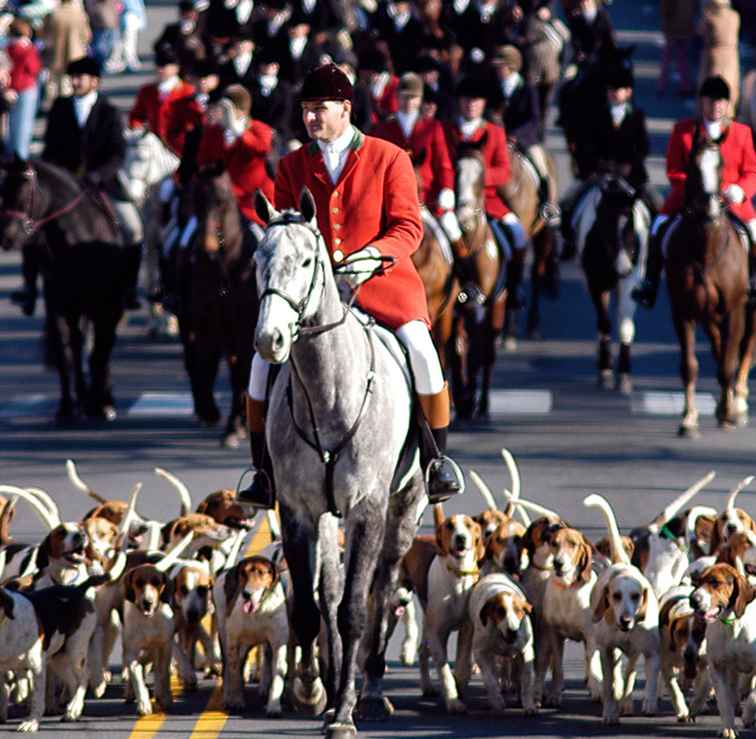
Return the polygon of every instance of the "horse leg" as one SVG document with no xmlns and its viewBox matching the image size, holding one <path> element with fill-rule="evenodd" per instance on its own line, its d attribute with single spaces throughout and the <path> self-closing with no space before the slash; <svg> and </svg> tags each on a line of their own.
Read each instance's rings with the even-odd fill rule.
<svg viewBox="0 0 756 739">
<path fill-rule="evenodd" d="M 734 403 L 734 395 L 735 375 L 738 368 L 739 353 L 745 325 L 745 314 L 743 310 L 735 309 L 730 314 L 726 322 L 725 339 L 723 343 L 721 360 L 718 371 L 718 378 L 721 390 L 718 418 L 720 428 L 730 430 L 736 427 L 736 417 Z"/>
<path fill-rule="evenodd" d="M 301 651 L 301 660 L 292 678 L 290 690 L 292 701 L 297 709 L 309 715 L 318 715 L 325 709 L 327 695 L 320 678 L 315 649 L 315 642 L 320 630 L 320 612 L 314 598 L 313 587 L 315 580 L 314 564 L 310 546 L 315 538 L 311 522 L 297 519 L 291 510 L 281 504 L 281 516 L 284 554 L 289 567 L 294 601 L 291 626 Z"/>
<path fill-rule="evenodd" d="M 618 303 L 617 307 L 620 345 L 620 349 L 617 370 L 617 389 L 624 395 L 629 395 L 632 390 L 631 365 L 631 346 L 634 340 L 635 332 L 634 315 L 636 303 L 631 296 L 632 289 L 638 284 L 639 279 L 628 278 L 619 280 L 618 289 Z"/>
<path fill-rule="evenodd" d="M 338 624 L 343 646 L 343 657 L 338 692 L 336 698 L 336 713 L 334 721 L 328 728 L 326 735 L 328 739 L 346 739 L 356 736 L 353 714 L 357 699 L 355 684 L 359 643 L 364 631 L 367 619 L 368 594 L 377 566 L 376 552 L 383 548 L 387 514 L 386 491 L 375 487 L 359 504 L 350 511 L 347 523 L 347 547 L 345 559 L 344 592 L 338 611 Z"/>
<path fill-rule="evenodd" d="M 423 499 L 425 491 L 422 479 L 417 474 L 405 492 L 390 496 L 386 529 L 381 557 L 376 571 L 371 595 L 373 602 L 366 634 L 362 640 L 368 654 L 365 664 L 365 677 L 358 707 L 358 716 L 365 720 L 381 720 L 389 717 L 394 711 L 393 705 L 383 693 L 383 680 L 385 672 L 385 654 L 391 634 L 389 623 L 391 617 L 390 600 L 398 585 L 401 560 L 409 549 L 415 536 L 419 514 L 418 507 Z"/>
<path fill-rule="evenodd" d="M 49 346 L 59 378 L 61 398 L 55 419 L 57 423 L 64 424 L 75 420 L 78 411 L 71 386 L 71 370 L 72 364 L 70 346 L 70 327 L 65 317 L 53 312 L 48 309 L 48 316 L 47 325 L 48 335 L 47 339 Z"/>
<path fill-rule="evenodd" d="M 200 422 L 205 425 L 214 426 L 220 421 L 221 415 L 214 398 L 213 391 L 219 368 L 222 350 L 219 344 L 219 336 L 212 336 L 211 331 L 220 329 L 215 328 L 208 332 L 207 327 L 197 325 L 195 329 L 188 338 L 187 352 L 190 352 L 187 363 L 194 400 L 195 410 Z"/>
<path fill-rule="evenodd" d="M 603 291 L 589 282 L 589 288 L 591 296 L 597 315 L 598 351 L 597 367 L 598 371 L 598 385 L 604 389 L 610 389 L 613 384 L 613 378 L 611 348 L 611 322 L 609 314 L 609 305 L 610 295 L 609 291 Z"/>
<path fill-rule="evenodd" d="M 68 331 L 67 362 L 73 373 L 74 389 L 78 408 L 85 408 L 88 414 L 89 401 L 91 393 L 88 387 L 83 367 L 83 359 L 85 338 L 83 328 L 86 328 L 86 322 L 82 315 L 69 315 L 66 320 Z"/>
<path fill-rule="evenodd" d="M 116 329 L 123 312 L 120 308 L 114 308 L 109 311 L 104 311 L 93 321 L 94 337 L 94 344 L 89 360 L 91 384 L 88 411 L 89 415 L 111 421 L 116 418 L 115 404 L 112 392 L 112 387 L 110 373 L 110 359 L 116 340 Z"/>
<path fill-rule="evenodd" d="M 222 446 L 229 449 L 237 449 L 240 445 L 240 441 L 246 437 L 246 431 L 243 421 L 243 414 L 244 406 L 243 399 L 249 376 L 252 349 L 247 353 L 243 355 L 239 352 L 229 353 L 226 358 L 229 369 L 232 396 L 231 401 L 231 406 L 224 433 L 221 442 Z"/>
<path fill-rule="evenodd" d="M 736 375 L 735 392 L 735 406 L 734 410 L 738 425 L 745 425 L 748 421 L 748 379 L 752 363 L 754 348 L 756 344 L 756 331 L 755 310 L 747 308 L 744 333 L 740 346 L 740 359 Z"/>
<path fill-rule="evenodd" d="M 481 361 L 481 385 L 478 399 L 476 416 L 480 419 L 489 420 L 490 390 L 492 375 L 496 357 L 496 342 L 497 332 L 492 323 L 495 306 L 488 309 L 488 319 L 482 332 Z"/>
<path fill-rule="evenodd" d="M 470 351 L 470 340 L 463 315 L 457 315 L 454 320 L 454 329 L 450 346 L 450 357 L 453 398 L 457 419 L 469 419 L 472 415 L 472 407 L 469 400 L 467 387 L 468 365 L 468 359 Z"/>
<path fill-rule="evenodd" d="M 675 315 L 673 318 L 681 349 L 680 372 L 685 394 L 685 403 L 681 423 L 678 429 L 678 435 L 683 437 L 694 438 L 699 436 L 698 412 L 695 401 L 695 389 L 698 373 L 698 363 L 695 353 L 695 322 L 691 320 L 686 320 Z"/>
</svg>

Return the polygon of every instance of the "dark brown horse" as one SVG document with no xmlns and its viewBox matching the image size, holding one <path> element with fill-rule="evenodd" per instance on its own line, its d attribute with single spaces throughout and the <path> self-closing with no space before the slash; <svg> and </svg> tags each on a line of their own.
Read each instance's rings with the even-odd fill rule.
<svg viewBox="0 0 756 739">
<path fill-rule="evenodd" d="M 703 136 L 692 150 L 685 187 L 685 203 L 682 215 L 669 227 L 666 272 L 673 319 L 681 349 L 681 375 L 685 392 L 685 405 L 678 435 L 691 437 L 699 435 L 698 411 L 695 404 L 695 389 L 698 372 L 698 364 L 695 354 L 695 327 L 700 323 L 708 335 L 717 368 L 720 396 L 715 412 L 720 428 L 729 429 L 747 419 L 747 383 L 754 346 L 753 310 L 747 307 L 748 277 L 747 251 L 725 210 L 720 193 L 722 160 L 718 142 Z"/>
<path fill-rule="evenodd" d="M 184 349 L 184 362 L 190 380 L 196 415 L 204 424 L 215 425 L 221 417 L 213 392 L 221 358 L 225 358 L 229 368 L 232 394 L 231 406 L 222 440 L 225 446 L 235 449 L 246 435 L 243 419 L 243 394 L 247 386 L 253 349 L 253 336 L 257 318 L 257 296 L 250 244 L 244 233 L 229 175 L 218 165 L 204 170 L 195 177 L 191 194 L 198 223 L 193 244 L 180 255 L 179 279 L 181 296 L 179 315 L 180 332 Z"/>
<path fill-rule="evenodd" d="M 506 290 L 500 289 L 501 258 L 486 217 L 484 188 L 485 168 L 481 151 L 484 139 L 474 144 L 459 145 L 454 163 L 457 217 L 462 231 L 466 256 L 458 255 L 459 269 L 464 276 L 457 300 L 453 328 L 453 342 L 450 358 L 453 398 L 458 419 L 469 419 L 474 416 L 484 418 L 488 417 L 490 384 L 496 353 L 496 338 L 503 326 Z"/>
<path fill-rule="evenodd" d="M 49 351 L 59 375 L 61 396 L 56 418 L 61 424 L 77 420 L 82 411 L 92 418 L 111 421 L 116 415 L 110 376 L 110 359 L 116 336 L 116 327 L 123 313 L 126 284 L 127 262 L 112 212 L 100 196 L 85 192 L 68 172 L 45 162 L 14 160 L 4 170 L 0 219 L 0 243 L 3 249 L 21 249 L 32 237 L 42 245 L 36 250 L 39 268 L 43 276 Z M 89 357 L 89 377 L 85 372 L 83 364 L 86 352 L 85 332 L 89 328 L 95 338 Z"/>
<path fill-rule="evenodd" d="M 509 182 L 503 189 L 505 199 L 519 219 L 531 241 L 533 252 L 530 293 L 526 331 L 530 338 L 540 338 L 540 302 L 546 284 L 547 270 L 555 245 L 554 229 L 548 226 L 543 216 L 543 201 L 540 178 L 534 166 L 518 148 L 510 143 L 509 148 L 511 175 Z M 511 304 L 513 296 L 509 295 L 506 315 L 505 336 L 508 347 L 515 348 L 517 311 Z M 556 202 L 557 189 L 556 168 L 551 157 L 547 155 L 548 173 L 548 201 Z M 526 249 L 513 251 L 513 259 L 525 261 Z"/>
</svg>

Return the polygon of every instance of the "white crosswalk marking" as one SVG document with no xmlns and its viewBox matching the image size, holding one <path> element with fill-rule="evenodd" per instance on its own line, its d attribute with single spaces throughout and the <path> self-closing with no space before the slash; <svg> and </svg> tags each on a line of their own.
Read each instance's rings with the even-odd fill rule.
<svg viewBox="0 0 756 739">
<path fill-rule="evenodd" d="M 684 406 L 684 394 L 680 392 L 671 392 L 650 391 L 633 393 L 631 400 L 631 412 L 636 415 L 678 416 L 682 414 Z M 714 416 L 717 401 L 711 393 L 696 393 L 695 400 L 700 416 Z"/>
<path fill-rule="evenodd" d="M 53 394 L 37 393 L 29 393 L 31 394 L 17 395 L 13 396 L 5 403 L 0 406 L 0 418 L 32 417 L 51 414 L 54 410 L 56 406 L 56 398 Z"/>
<path fill-rule="evenodd" d="M 131 417 L 173 417 L 190 416 L 194 413 L 191 392 L 143 392 L 127 411 L 127 415 Z"/>
<path fill-rule="evenodd" d="M 490 395 L 490 414 L 492 418 L 503 416 L 539 414 L 547 414 L 551 412 L 553 405 L 553 397 L 550 390 L 528 390 L 492 389 Z"/>
</svg>

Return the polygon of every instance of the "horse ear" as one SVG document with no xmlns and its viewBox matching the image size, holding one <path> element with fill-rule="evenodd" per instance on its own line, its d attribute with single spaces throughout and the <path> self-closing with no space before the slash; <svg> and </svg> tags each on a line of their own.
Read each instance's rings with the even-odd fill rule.
<svg viewBox="0 0 756 739">
<path fill-rule="evenodd" d="M 312 194 L 308 187 L 304 186 L 301 191 L 300 196 L 300 211 L 307 222 L 314 222 L 316 214 L 316 205 Z"/>
<path fill-rule="evenodd" d="M 261 190 L 257 189 L 254 200 L 255 210 L 260 219 L 266 224 L 267 224 L 275 217 L 276 213 L 275 209 Z"/>
</svg>

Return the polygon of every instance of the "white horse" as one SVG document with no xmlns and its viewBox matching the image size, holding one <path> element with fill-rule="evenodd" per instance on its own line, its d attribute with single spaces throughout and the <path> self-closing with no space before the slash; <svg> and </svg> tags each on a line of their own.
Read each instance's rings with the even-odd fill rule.
<svg viewBox="0 0 756 739">
<path fill-rule="evenodd" d="M 358 647 L 364 634 L 367 656 L 359 709 L 363 718 L 386 718 L 393 710 L 382 692 L 390 598 L 397 588 L 400 560 L 411 545 L 426 498 L 419 464 L 393 489 L 393 478 L 411 422 L 412 389 L 397 360 L 371 327 L 365 325 L 341 302 L 326 246 L 316 224 L 315 203 L 306 187 L 300 198 L 301 214 L 291 210 L 278 213 L 258 191 L 255 208 L 268 229 L 256 252 L 260 309 L 255 338 L 256 349 L 266 361 L 282 365 L 269 397 L 266 431 L 280 505 L 284 550 L 290 570 L 294 595 L 292 627 L 303 653 L 292 691 L 299 706 L 322 711 L 324 693 L 314 649 L 323 614 L 327 630 L 327 699 L 334 712 L 325 734 L 330 739 L 346 739 L 356 736 L 353 714 L 357 701 L 355 686 Z M 343 516 L 346 536 L 343 576 L 340 571 L 336 516 Z M 368 591 L 374 604 L 368 617 Z"/>
</svg>

